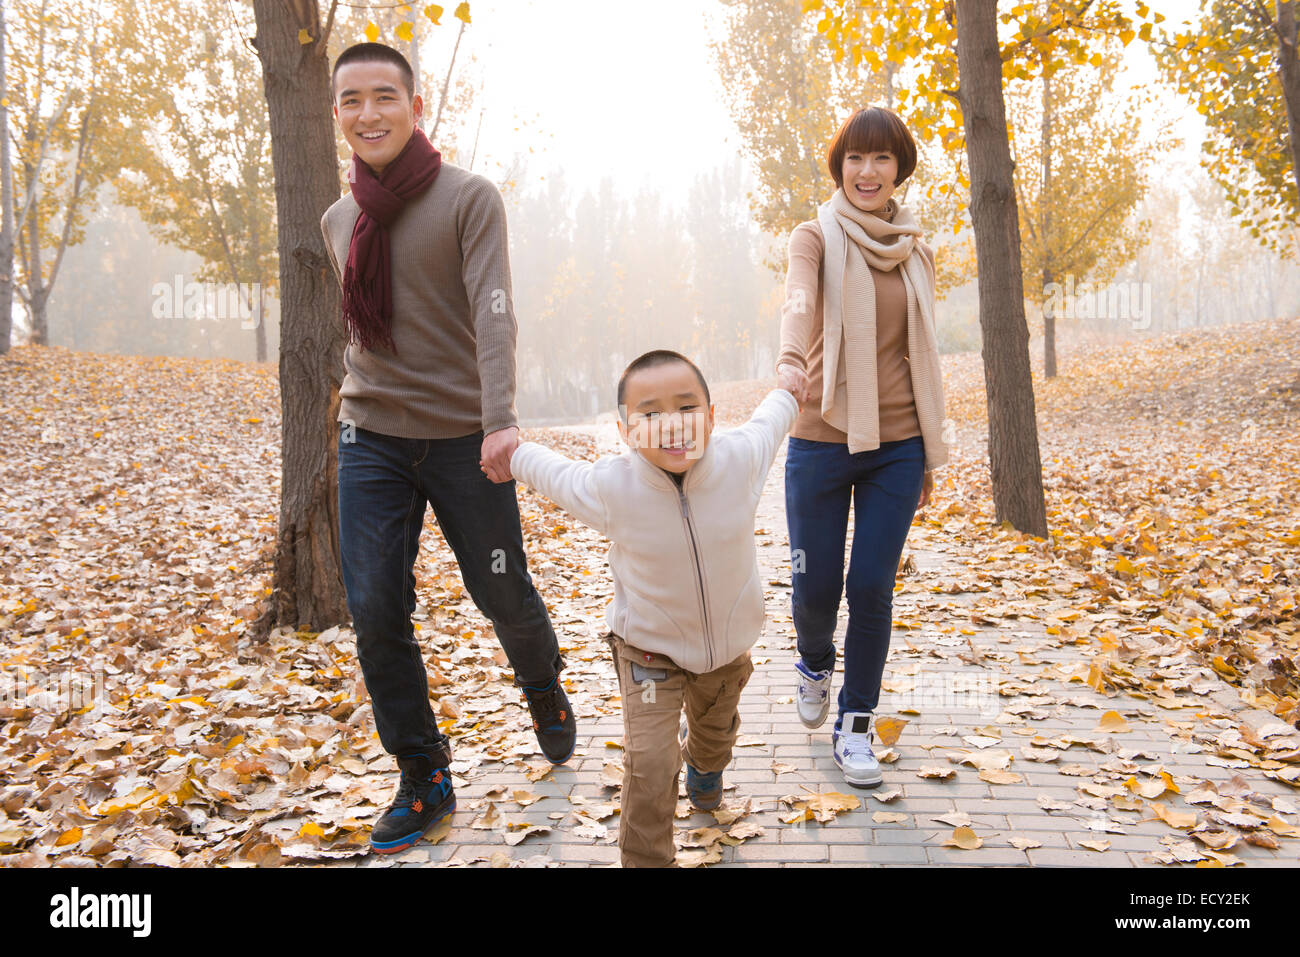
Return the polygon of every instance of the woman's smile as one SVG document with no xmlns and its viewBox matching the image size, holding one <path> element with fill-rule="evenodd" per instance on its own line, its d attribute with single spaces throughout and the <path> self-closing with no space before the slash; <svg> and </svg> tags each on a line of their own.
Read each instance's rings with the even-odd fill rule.
<svg viewBox="0 0 1300 957">
<path fill-rule="evenodd" d="M 898 162 L 894 154 L 887 151 L 870 152 L 851 150 L 844 155 L 842 174 L 845 195 L 854 206 L 866 212 L 878 212 L 885 209 L 894 190 L 898 171 Z"/>
</svg>

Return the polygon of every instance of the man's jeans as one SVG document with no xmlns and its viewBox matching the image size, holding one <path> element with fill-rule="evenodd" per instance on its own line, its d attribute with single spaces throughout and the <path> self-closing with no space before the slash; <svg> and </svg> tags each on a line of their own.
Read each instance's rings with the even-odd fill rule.
<svg viewBox="0 0 1300 957">
<path fill-rule="evenodd" d="M 479 610 L 491 621 L 520 685 L 547 686 L 563 666 L 552 624 L 527 571 L 514 481 L 495 485 L 479 469 L 483 432 L 458 438 L 429 440 L 393 437 L 355 428 L 355 441 L 345 442 L 342 430 L 338 447 L 339 512 L 341 560 L 348 605 L 357 639 L 358 654 L 382 746 L 393 755 L 431 754 L 444 739 L 429 703 L 427 674 L 410 618 L 416 607 L 414 567 L 427 500 L 457 560 L 464 585 Z"/>
<path fill-rule="evenodd" d="M 836 655 L 834 636 L 841 595 L 847 593 L 849 620 L 844 642 L 844 678 L 838 700 L 838 713 L 875 712 L 892 630 L 892 597 L 900 556 L 921 492 L 924 469 L 924 447 L 921 437 L 883 443 L 875 450 L 850 455 L 846 444 L 789 438 L 785 468 L 785 493 L 793 576 L 793 617 L 800 656 L 810 671 L 833 669 Z M 850 497 L 854 508 L 854 536 L 846 583 L 843 569 Z"/>
</svg>

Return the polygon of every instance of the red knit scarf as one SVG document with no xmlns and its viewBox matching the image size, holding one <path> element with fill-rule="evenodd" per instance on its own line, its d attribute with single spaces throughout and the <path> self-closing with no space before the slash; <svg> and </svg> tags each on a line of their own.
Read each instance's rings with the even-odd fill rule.
<svg viewBox="0 0 1300 957">
<path fill-rule="evenodd" d="M 441 156 L 418 126 L 402 150 L 378 177 L 354 152 L 348 176 L 353 197 L 361 209 L 352 233 L 344 275 L 342 311 L 349 330 L 349 340 L 364 350 L 382 344 L 395 351 L 391 332 L 392 312 L 391 260 L 388 227 L 404 209 L 407 202 L 421 193 L 433 183 L 441 167 Z"/>
</svg>

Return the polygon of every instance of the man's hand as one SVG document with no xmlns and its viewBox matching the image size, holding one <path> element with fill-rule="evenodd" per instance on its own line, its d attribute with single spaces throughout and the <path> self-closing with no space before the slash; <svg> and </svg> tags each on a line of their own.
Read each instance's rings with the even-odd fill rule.
<svg viewBox="0 0 1300 957">
<path fill-rule="evenodd" d="M 797 400 L 801 408 L 808 400 L 809 396 L 808 379 L 806 373 L 789 364 L 778 365 L 778 387 L 790 392 Z"/>
<path fill-rule="evenodd" d="M 511 480 L 510 462 L 513 454 L 519 445 L 518 427 L 509 427 L 491 433 L 485 436 L 481 451 L 480 467 L 491 481 L 498 484 Z"/>
<path fill-rule="evenodd" d="M 917 512 L 925 508 L 930 502 L 934 484 L 932 472 L 928 471 L 924 473 L 922 491 L 916 510 Z"/>
</svg>

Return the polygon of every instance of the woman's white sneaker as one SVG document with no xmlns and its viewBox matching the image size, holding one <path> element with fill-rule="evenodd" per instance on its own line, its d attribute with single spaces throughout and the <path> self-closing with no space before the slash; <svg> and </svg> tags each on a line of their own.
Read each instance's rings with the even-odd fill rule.
<svg viewBox="0 0 1300 957">
<path fill-rule="evenodd" d="M 842 716 L 841 729 L 833 734 L 833 758 L 842 771 L 846 782 L 853 786 L 863 788 L 875 787 L 881 783 L 882 777 L 878 761 L 870 745 L 872 713 L 847 713 Z"/>
<path fill-rule="evenodd" d="M 813 672 L 807 669 L 802 660 L 795 663 L 798 677 L 796 700 L 799 716 L 805 727 L 818 728 L 825 722 L 829 709 L 832 678 L 832 670 Z"/>
</svg>

